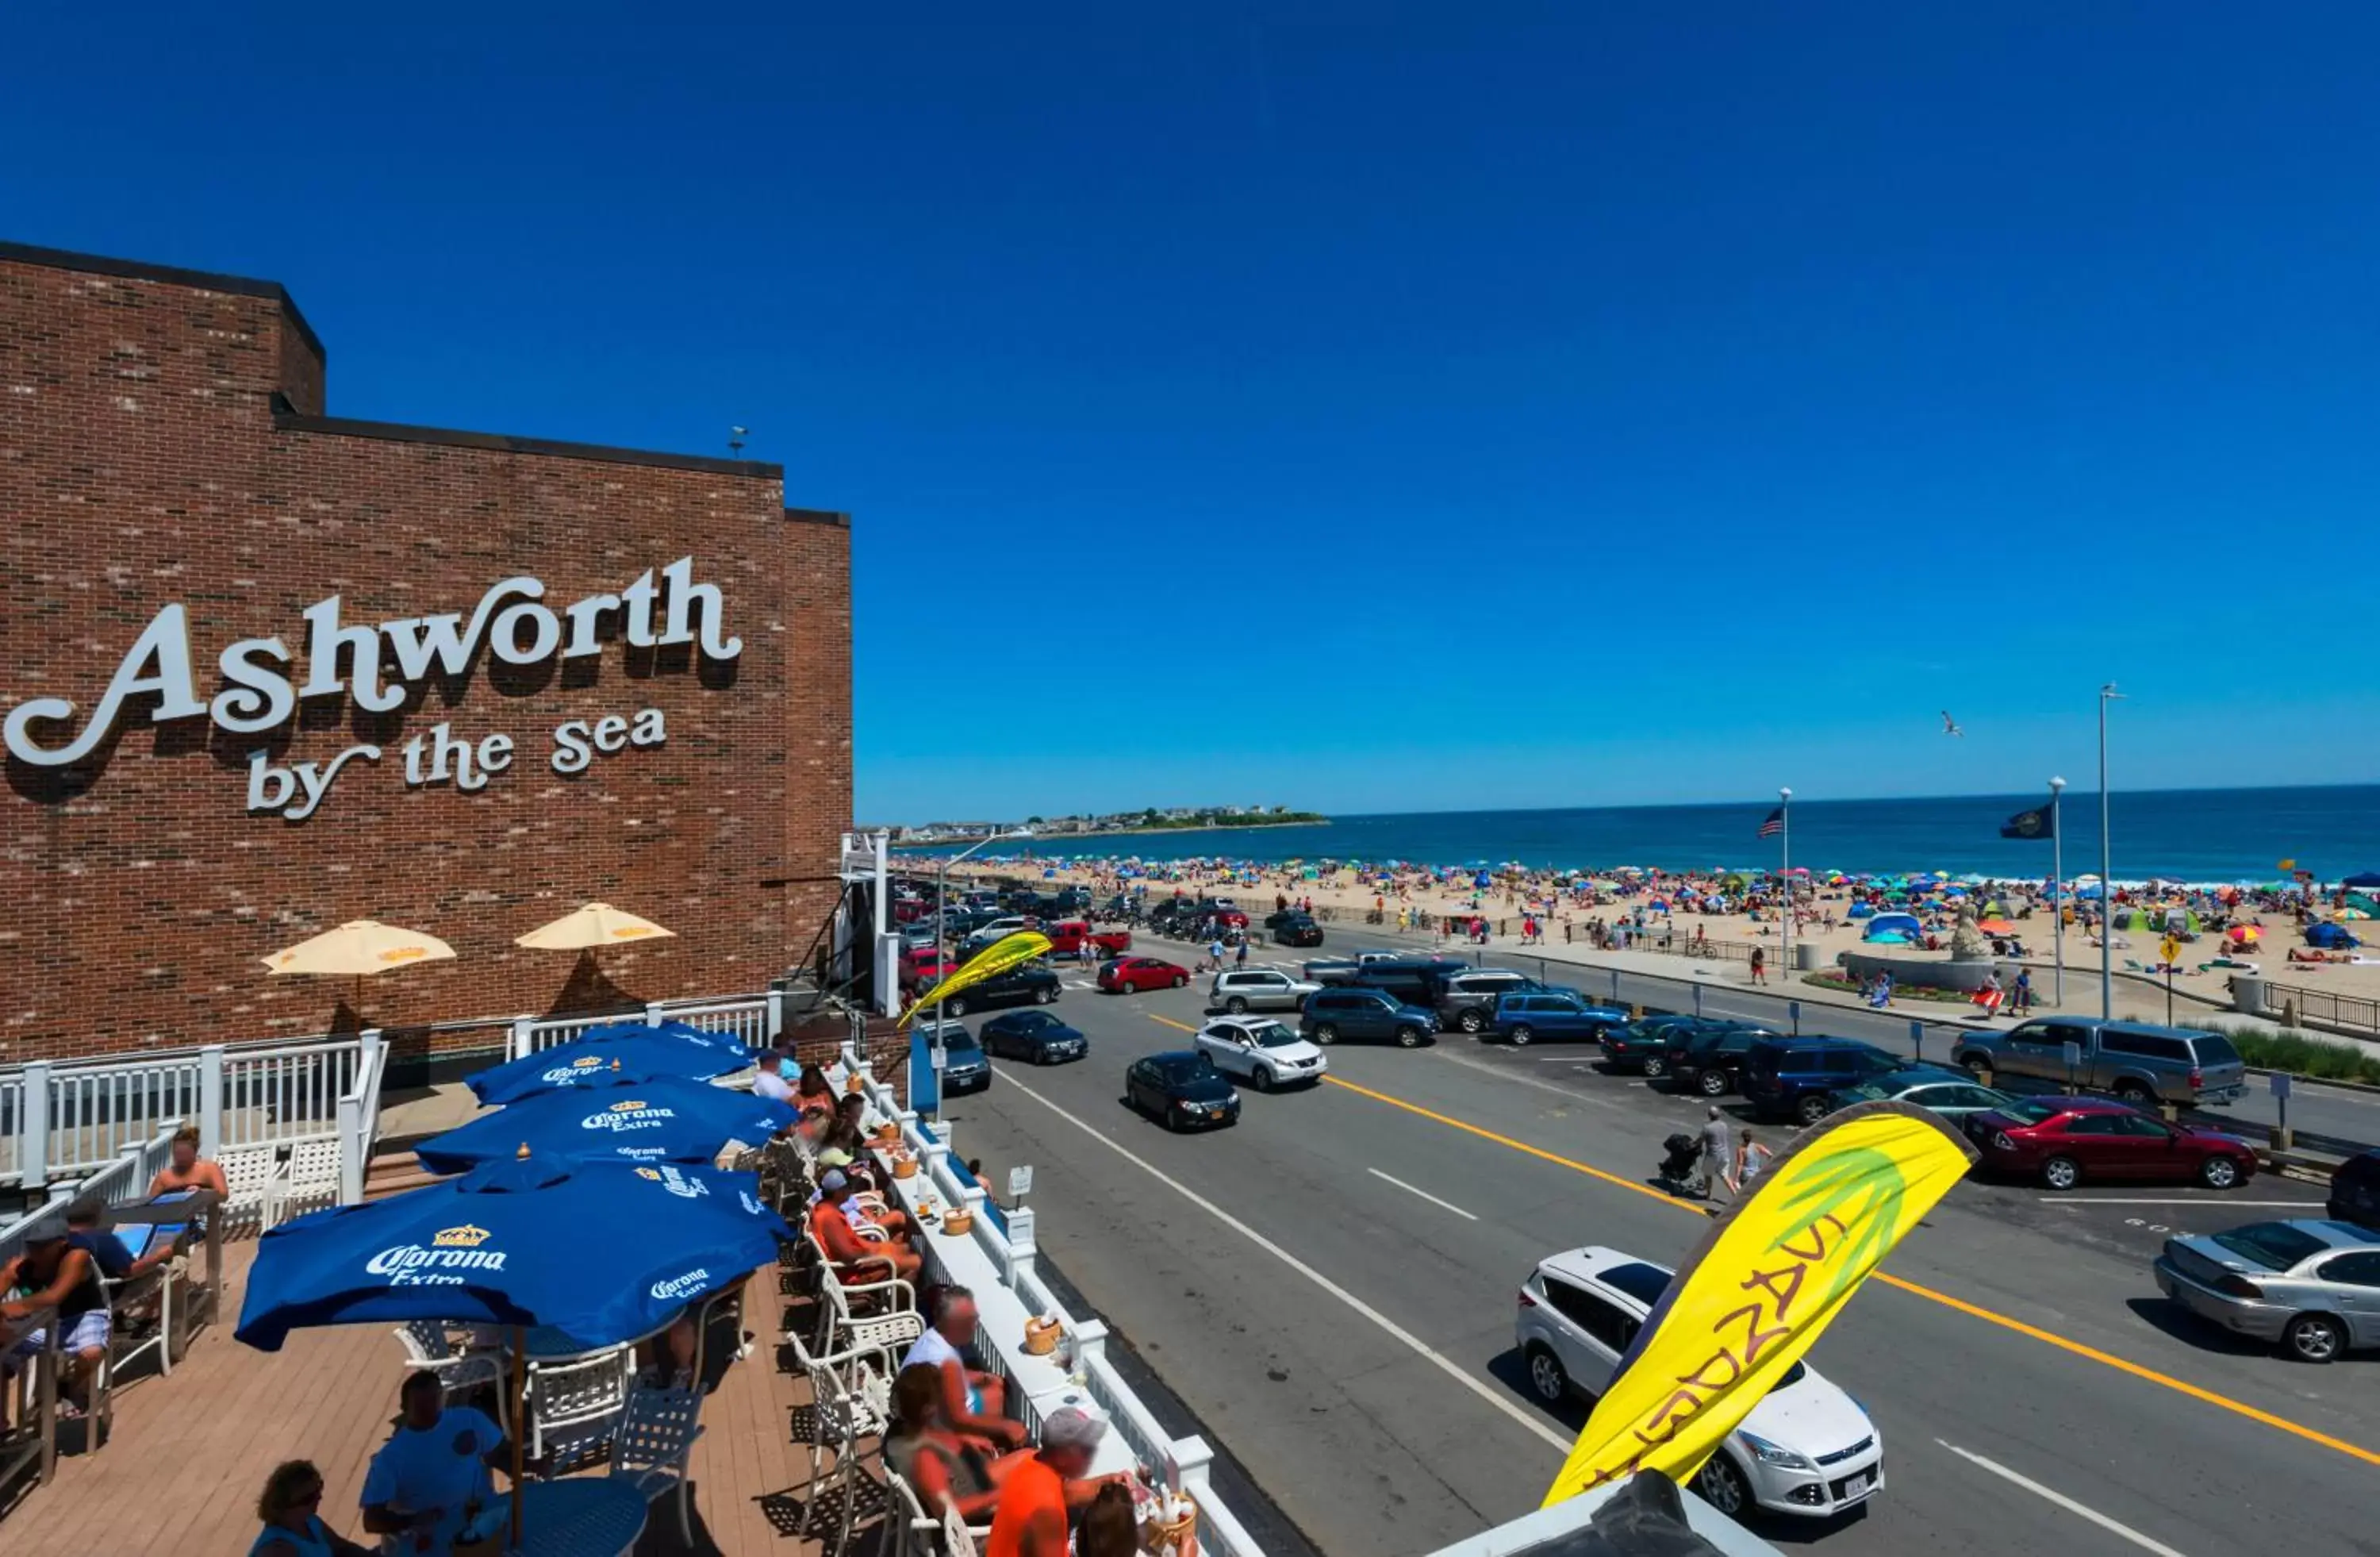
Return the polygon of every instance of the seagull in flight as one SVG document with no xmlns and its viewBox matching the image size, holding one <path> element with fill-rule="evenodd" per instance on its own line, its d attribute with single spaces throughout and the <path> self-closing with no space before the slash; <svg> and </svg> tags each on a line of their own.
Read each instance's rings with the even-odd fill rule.
<svg viewBox="0 0 2380 1557">
<path fill-rule="evenodd" d="M 1944 725 L 1944 732 L 1947 736 L 1963 737 L 1964 731 L 1954 720 L 1949 711 L 1943 711 L 1941 714 Z"/>
</svg>

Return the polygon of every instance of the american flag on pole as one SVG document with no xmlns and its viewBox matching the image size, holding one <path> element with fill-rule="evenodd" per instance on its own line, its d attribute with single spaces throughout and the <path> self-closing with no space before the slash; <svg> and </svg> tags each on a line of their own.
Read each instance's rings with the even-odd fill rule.
<svg viewBox="0 0 2380 1557">
<path fill-rule="evenodd" d="M 1765 839 L 1775 835 L 1782 830 L 1785 822 L 1785 810 L 1780 807 L 1772 810 L 1758 829 L 1757 837 Z"/>
</svg>

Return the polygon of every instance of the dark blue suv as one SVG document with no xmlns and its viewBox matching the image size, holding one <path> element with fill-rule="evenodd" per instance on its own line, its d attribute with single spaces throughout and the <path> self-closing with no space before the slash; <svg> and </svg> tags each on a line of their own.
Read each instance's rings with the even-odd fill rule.
<svg viewBox="0 0 2380 1557">
<path fill-rule="evenodd" d="M 1834 1110 L 1833 1092 L 1874 1077 L 1908 1067 L 1909 1060 L 1860 1041 L 1811 1036 L 1799 1039 L 1772 1039 L 1755 1043 L 1743 1055 L 1738 1086 L 1762 1119 L 1790 1117 L 1805 1125 L 1814 1124 Z"/>
<path fill-rule="evenodd" d="M 1324 988 L 1308 996 L 1300 1013 L 1300 1034 L 1316 1043 L 1329 1045 L 1342 1039 L 1391 1040 L 1409 1049 L 1435 1039 L 1436 1012 L 1403 1004 L 1386 992 L 1371 989 L 1339 987 Z"/>
<path fill-rule="evenodd" d="M 1490 1028 L 1493 1037 L 1521 1047 L 1539 1039 L 1595 1040 L 1630 1020 L 1627 1010 L 1591 1003 L 1574 991 L 1563 989 L 1537 990 L 1505 993 L 1498 999 Z"/>
</svg>

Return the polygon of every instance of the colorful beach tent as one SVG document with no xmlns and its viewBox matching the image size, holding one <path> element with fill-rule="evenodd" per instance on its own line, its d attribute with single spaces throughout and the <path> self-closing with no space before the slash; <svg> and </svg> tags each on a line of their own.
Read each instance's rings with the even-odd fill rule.
<svg viewBox="0 0 2380 1557">
<path fill-rule="evenodd" d="M 2303 936 L 2308 945 L 2321 950 L 2347 950 L 2358 946 L 2360 943 L 2355 936 L 2341 926 L 2334 923 L 2316 923 L 2307 927 Z"/>
<path fill-rule="evenodd" d="M 1864 939 L 1872 942 L 1879 941 L 1888 936 L 1897 936 L 1911 942 L 1921 940 L 1924 933 L 1922 924 L 1915 916 L 1903 913 L 1876 914 L 1870 920 Z"/>
</svg>

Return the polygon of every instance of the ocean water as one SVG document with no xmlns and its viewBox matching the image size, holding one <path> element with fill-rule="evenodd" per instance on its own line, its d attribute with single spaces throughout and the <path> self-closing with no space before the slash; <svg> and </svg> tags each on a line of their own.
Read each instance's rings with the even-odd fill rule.
<svg viewBox="0 0 2380 1557">
<path fill-rule="evenodd" d="M 1329 825 L 1216 830 L 1084 839 L 1055 836 L 1031 846 L 1040 855 L 1136 855 L 1152 859 L 1217 857 L 1258 861 L 1330 859 L 1451 865 L 1516 861 L 1526 867 L 1593 870 L 1633 866 L 1669 870 L 1776 867 L 1780 840 L 1756 836 L 1774 802 L 1742 804 L 1387 814 L 1338 817 Z M 2284 858 L 2326 881 L 2380 868 L 2380 785 L 2119 792 L 2110 797 L 2113 878 L 2120 882 L 2157 875 L 2204 883 L 2277 880 Z M 2007 878 L 2046 876 L 2053 858 L 2050 842 L 2003 840 L 1998 828 L 2012 815 L 2046 802 L 2046 790 L 2021 796 L 1795 801 L 1790 813 L 1792 863 L 1849 872 L 1972 871 Z M 2067 790 L 2062 807 L 2063 868 L 2069 877 L 2099 870 L 2099 809 L 2096 792 Z"/>
</svg>

